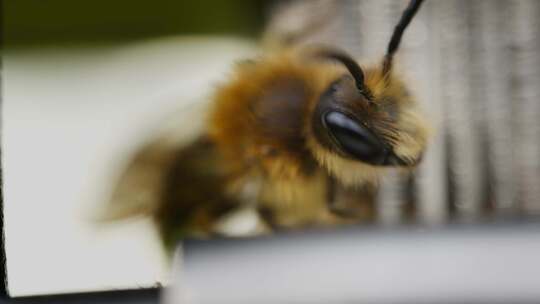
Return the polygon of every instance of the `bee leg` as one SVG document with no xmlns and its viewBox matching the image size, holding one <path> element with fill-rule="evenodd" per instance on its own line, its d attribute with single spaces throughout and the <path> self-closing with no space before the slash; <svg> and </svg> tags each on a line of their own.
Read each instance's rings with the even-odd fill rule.
<svg viewBox="0 0 540 304">
<path fill-rule="evenodd" d="M 353 188 L 346 188 L 334 182 L 332 188 L 332 200 L 328 202 L 328 207 L 330 212 L 345 221 L 362 222 L 372 222 L 375 218 L 375 205 L 377 190 L 374 185 L 368 184 Z"/>
<path fill-rule="evenodd" d="M 276 215 L 274 211 L 270 207 L 266 206 L 260 206 L 256 209 L 259 215 L 262 220 L 267 226 L 271 231 L 277 231 L 281 230 L 281 226 L 278 223 Z"/>
<path fill-rule="evenodd" d="M 336 208 L 336 183 L 337 183 L 336 179 L 330 176 L 328 177 L 327 186 L 327 195 L 326 193 L 327 204 L 329 211 L 331 211 Z"/>
</svg>

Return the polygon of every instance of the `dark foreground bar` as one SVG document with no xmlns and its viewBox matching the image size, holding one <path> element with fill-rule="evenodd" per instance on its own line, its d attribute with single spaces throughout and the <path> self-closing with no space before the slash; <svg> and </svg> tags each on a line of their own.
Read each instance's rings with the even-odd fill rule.
<svg viewBox="0 0 540 304">
<path fill-rule="evenodd" d="M 6 303 L 22 304 L 50 304 L 54 303 L 69 304 L 141 304 L 152 304 L 159 303 L 159 297 L 160 289 L 156 288 L 152 289 L 122 290 L 113 291 L 93 292 L 56 295 L 49 295 L 25 297 L 13 298 L 9 300 L 5 300 Z M 1 298 L 0 303 L 2 303 Z"/>
<path fill-rule="evenodd" d="M 177 263 L 175 288 L 165 297 L 173 303 L 211 304 L 298 303 L 540 303 L 540 223 L 521 223 L 508 225 L 454 226 L 445 229 L 425 230 L 411 227 L 392 230 L 350 229 L 335 231 L 299 233 L 254 239 L 195 241 L 185 242 L 182 263 Z"/>
</svg>

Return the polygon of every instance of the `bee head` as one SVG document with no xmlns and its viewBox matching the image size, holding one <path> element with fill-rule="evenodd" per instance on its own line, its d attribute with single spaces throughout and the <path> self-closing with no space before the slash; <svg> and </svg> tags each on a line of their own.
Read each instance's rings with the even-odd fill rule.
<svg viewBox="0 0 540 304">
<path fill-rule="evenodd" d="M 393 109 L 382 109 L 372 98 L 367 88 L 359 88 L 353 77 L 347 75 L 336 80 L 324 91 L 319 100 L 312 116 L 313 133 L 321 145 L 326 149 L 335 153 L 341 157 L 377 166 L 398 166 L 413 165 L 415 160 L 402 158 L 395 153 L 392 143 L 396 144 L 397 134 L 391 122 L 395 115 Z"/>
<path fill-rule="evenodd" d="M 324 48 L 316 52 L 316 57 L 335 61 L 341 64 L 347 69 L 348 73 L 336 79 L 327 86 L 319 96 L 311 116 L 311 130 L 314 138 L 311 142 L 312 152 L 318 160 L 337 176 L 342 176 L 348 171 L 376 172 L 378 170 L 361 170 L 365 169 L 374 169 L 391 166 L 406 167 L 415 166 L 420 160 L 426 145 L 429 129 L 425 120 L 406 86 L 392 72 L 392 59 L 399 46 L 402 34 L 418 10 L 422 2 L 421 0 L 414 0 L 409 3 L 394 31 L 381 65 L 364 70 L 346 53 L 333 49 Z M 349 180 L 358 178 L 349 176 Z"/>
<path fill-rule="evenodd" d="M 396 79 L 392 79 L 389 74 L 383 74 L 381 70 L 373 69 L 368 71 L 366 78 L 362 69 L 352 58 L 342 52 L 325 50 L 323 55 L 343 63 L 349 72 L 331 83 L 320 96 L 312 116 L 311 124 L 317 141 L 323 148 L 343 158 L 375 166 L 412 166 L 418 163 L 422 149 L 416 149 L 415 153 L 411 153 L 410 148 L 406 150 L 410 153 L 400 153 L 404 144 L 402 138 L 415 137 L 419 134 L 405 134 L 409 131 L 416 129 L 413 120 L 403 117 L 415 105 L 403 84 Z"/>
</svg>

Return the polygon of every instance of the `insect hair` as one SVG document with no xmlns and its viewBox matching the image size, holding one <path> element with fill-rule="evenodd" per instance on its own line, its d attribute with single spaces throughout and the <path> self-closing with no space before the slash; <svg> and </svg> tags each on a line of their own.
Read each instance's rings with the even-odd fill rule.
<svg viewBox="0 0 540 304">
<path fill-rule="evenodd" d="M 117 218 L 142 214 L 152 214 L 166 248 L 171 249 L 179 239 L 188 235 L 207 236 L 223 233 L 223 222 L 229 214 L 255 207 L 262 220 L 258 233 L 282 228 L 307 227 L 317 224 L 332 225 L 374 220 L 378 178 L 386 166 L 412 168 L 418 164 L 429 138 L 429 125 L 417 108 L 414 98 L 398 75 L 391 75 L 392 61 L 405 30 L 419 9 L 423 0 L 411 0 L 394 29 L 381 65 L 362 68 L 352 56 L 334 47 L 296 48 L 292 46 L 263 58 L 248 61 L 237 66 L 232 77 L 217 88 L 209 106 L 206 120 L 198 138 L 185 144 L 177 142 L 176 133 L 163 135 L 136 155 L 125 179 L 115 191 L 113 200 L 130 202 L 132 207 L 119 210 Z M 344 150 L 347 145 L 354 148 L 362 144 L 375 147 L 365 157 L 354 149 Z M 150 184 L 151 189 L 140 195 L 140 184 Z M 340 121 L 327 119 L 331 114 L 338 117 Z M 335 61 L 328 65 L 324 60 Z"/>
</svg>

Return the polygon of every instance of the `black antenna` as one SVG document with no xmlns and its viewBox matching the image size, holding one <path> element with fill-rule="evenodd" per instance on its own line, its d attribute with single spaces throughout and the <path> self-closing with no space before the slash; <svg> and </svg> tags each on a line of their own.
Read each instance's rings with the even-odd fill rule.
<svg viewBox="0 0 540 304">
<path fill-rule="evenodd" d="M 332 59 L 338 61 L 344 65 L 353 77 L 355 81 L 356 86 L 359 90 L 364 91 L 365 87 L 364 86 L 364 75 L 363 71 L 356 61 L 352 57 L 345 53 L 340 51 L 328 49 L 323 49 L 325 50 L 320 51 L 317 55 L 322 57 Z"/>
<path fill-rule="evenodd" d="M 383 75 L 386 75 L 391 69 L 393 56 L 397 50 L 399 46 L 402 36 L 405 30 L 419 9 L 423 1 L 424 0 L 411 0 L 408 6 L 404 11 L 399 22 L 395 27 L 390 41 L 388 47 L 387 52 L 384 59 L 383 66 Z"/>
</svg>

